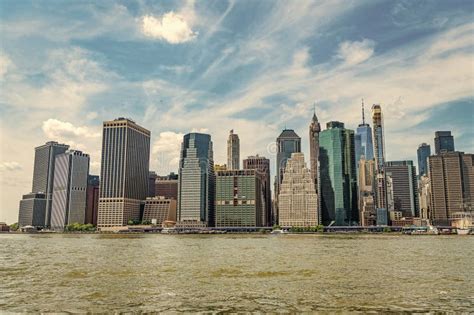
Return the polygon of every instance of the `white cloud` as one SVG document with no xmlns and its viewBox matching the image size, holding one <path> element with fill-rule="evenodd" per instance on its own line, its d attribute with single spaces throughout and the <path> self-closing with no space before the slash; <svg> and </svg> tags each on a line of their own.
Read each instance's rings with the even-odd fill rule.
<svg viewBox="0 0 474 315">
<path fill-rule="evenodd" d="M 344 60 L 344 63 L 349 66 L 358 64 L 364 62 L 372 56 L 374 52 L 375 42 L 371 40 L 367 39 L 363 39 L 362 41 L 345 41 L 340 44 L 338 50 L 338 57 Z"/>
<path fill-rule="evenodd" d="M 76 137 L 83 138 L 81 137 L 90 138 L 97 138 L 101 136 L 101 133 L 91 129 L 87 127 L 75 127 L 72 123 L 66 122 L 51 118 L 43 122 L 42 129 L 45 134 L 48 138 L 55 139 L 75 138 Z"/>
<path fill-rule="evenodd" d="M 0 80 L 3 80 L 8 71 L 14 66 L 10 58 L 6 54 L 0 53 Z"/>
<path fill-rule="evenodd" d="M 22 168 L 22 167 L 18 162 L 12 161 L 10 162 L 1 162 L 0 165 L 0 172 L 10 171 L 14 171 L 21 170 Z"/>
<path fill-rule="evenodd" d="M 180 133 L 176 133 L 171 131 L 160 132 L 158 139 L 153 143 L 152 152 L 152 157 L 151 168 L 159 172 L 157 173 L 165 174 L 178 169 L 178 165 L 180 156 L 180 149 L 184 134 Z"/>
<path fill-rule="evenodd" d="M 142 17 L 142 30 L 144 35 L 150 37 L 166 41 L 172 44 L 178 44 L 187 42 L 193 40 L 198 34 L 197 32 L 193 31 L 183 15 L 171 11 L 160 17 L 155 17 L 151 15 L 146 15 Z"/>
<path fill-rule="evenodd" d="M 98 117 L 98 113 L 96 112 L 90 112 L 86 115 L 86 119 L 88 120 L 92 120 L 97 118 Z"/>
</svg>

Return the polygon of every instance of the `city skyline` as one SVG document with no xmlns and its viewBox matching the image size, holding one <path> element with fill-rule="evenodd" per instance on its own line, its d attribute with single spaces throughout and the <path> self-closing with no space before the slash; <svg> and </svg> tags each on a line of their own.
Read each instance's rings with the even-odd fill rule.
<svg viewBox="0 0 474 315">
<path fill-rule="evenodd" d="M 0 106 L 1 117 L 0 194 L 0 221 L 15 222 L 18 217 L 18 200 L 30 189 L 33 170 L 33 148 L 50 140 L 65 143 L 91 155 L 91 174 L 99 174 L 100 160 L 101 122 L 121 116 L 130 117 L 152 131 L 150 169 L 161 175 L 178 170 L 179 148 L 183 135 L 194 130 L 212 134 L 217 164 L 225 164 L 227 132 L 220 132 L 222 124 L 240 134 L 241 157 L 258 154 L 271 159 L 271 175 L 275 175 L 274 139 L 286 125 L 302 137 L 301 151 L 309 158 L 307 126 L 316 99 L 318 105 L 316 112 L 322 125 L 332 120 L 342 121 L 348 129 L 355 130 L 360 122 L 360 99 L 364 98 L 367 107 L 380 103 L 384 111 L 385 160 L 416 160 L 416 149 L 423 141 L 433 146 L 434 131 L 452 130 L 457 151 L 472 152 L 474 133 L 472 127 L 472 36 L 473 27 L 466 2 L 425 4 L 392 2 L 370 3 L 301 3 L 269 2 L 255 6 L 240 2 L 224 2 L 209 8 L 210 3 L 177 2 L 157 5 L 136 4 L 101 6 L 77 2 L 69 5 L 63 16 L 55 12 L 66 8 L 52 5 L 33 6 L 26 2 L 2 2 L 2 46 L 0 52 L 2 102 Z M 181 16 L 189 31 L 176 34 L 157 30 L 157 22 L 170 12 Z M 242 26 L 248 9 L 263 17 L 248 29 Z M 353 32 L 342 27 L 349 19 L 357 26 Z M 283 42 L 272 29 L 287 32 Z M 364 24 L 368 16 L 379 17 L 371 20 L 370 29 Z M 113 24 L 120 19 L 122 27 L 116 29 Z M 384 29 L 384 36 L 377 34 L 374 29 Z M 28 16 L 20 13 L 28 8 Z M 290 20 L 286 12 L 294 14 Z"/>
</svg>

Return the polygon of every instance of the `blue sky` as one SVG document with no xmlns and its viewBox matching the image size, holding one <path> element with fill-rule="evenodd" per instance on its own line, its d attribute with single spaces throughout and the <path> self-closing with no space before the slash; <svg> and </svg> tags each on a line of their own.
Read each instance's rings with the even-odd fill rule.
<svg viewBox="0 0 474 315">
<path fill-rule="evenodd" d="M 91 154 L 91 173 L 99 173 L 101 122 L 120 116 L 130 117 L 152 131 L 151 168 L 161 173 L 176 171 L 182 135 L 191 131 L 205 131 L 213 136 L 216 163 L 225 163 L 225 141 L 231 128 L 241 137 L 241 157 L 260 153 L 274 160 L 274 142 L 283 127 L 294 128 L 302 138 L 304 153 L 308 150 L 307 130 L 315 100 L 319 119 L 324 127 L 329 120 L 340 120 L 353 130 L 361 120 L 360 101 L 364 97 L 367 109 L 374 103 L 381 103 L 385 117 L 387 160 L 416 159 L 417 145 L 425 141 L 432 144 L 435 130 L 453 130 L 457 150 L 473 152 L 474 64 L 474 1 L 255 1 L 21 1 L 5 0 L 0 2 L 0 208 L 0 221 L 16 222 L 19 198 L 31 189 L 34 147 L 48 140 L 60 141 Z"/>
</svg>

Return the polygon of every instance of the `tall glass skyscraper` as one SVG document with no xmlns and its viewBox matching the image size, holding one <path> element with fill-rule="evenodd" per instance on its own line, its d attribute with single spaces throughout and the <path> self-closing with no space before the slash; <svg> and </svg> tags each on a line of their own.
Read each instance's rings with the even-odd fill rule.
<svg viewBox="0 0 474 315">
<path fill-rule="evenodd" d="M 112 121 L 104 121 L 103 126 L 103 134 L 98 214 L 98 228 L 106 228 L 127 225 L 129 220 L 140 220 L 140 202 L 146 199 L 149 189 L 149 181 L 150 131 L 140 126 L 130 119 L 124 118 L 118 118 Z"/>
<path fill-rule="evenodd" d="M 358 220 L 357 183 L 355 160 L 354 135 L 354 130 L 345 129 L 343 122 L 332 121 L 327 124 L 327 129 L 320 133 L 320 169 L 321 191 L 320 195 L 321 201 L 322 223 L 329 226 L 334 220 L 336 225 L 344 225 L 357 224 Z"/>
<path fill-rule="evenodd" d="M 420 144 L 417 150 L 418 165 L 419 171 L 419 176 L 427 175 L 427 159 L 431 154 L 431 146 L 425 143 L 421 143 L 423 144 Z"/>
<path fill-rule="evenodd" d="M 355 140 L 355 146 L 356 164 L 358 168 L 358 162 L 363 155 L 365 158 L 365 160 L 372 160 L 374 157 L 373 153 L 374 153 L 373 147 L 372 134 L 372 130 L 369 124 L 366 123 L 365 120 L 364 104 L 362 101 L 362 124 L 359 124 L 356 131 Z"/>
<path fill-rule="evenodd" d="M 436 131 L 435 134 L 434 142 L 435 146 L 435 154 L 438 155 L 442 152 L 453 152 L 455 151 L 454 140 L 453 136 L 451 135 L 451 131 Z"/>
<path fill-rule="evenodd" d="M 215 186 L 215 180 L 213 156 L 213 148 L 210 134 L 190 133 L 185 135 L 182 142 L 179 169 L 178 202 L 178 207 L 177 220 L 185 225 L 210 226 L 214 226 L 214 212 L 215 206 L 214 202 Z"/>
</svg>

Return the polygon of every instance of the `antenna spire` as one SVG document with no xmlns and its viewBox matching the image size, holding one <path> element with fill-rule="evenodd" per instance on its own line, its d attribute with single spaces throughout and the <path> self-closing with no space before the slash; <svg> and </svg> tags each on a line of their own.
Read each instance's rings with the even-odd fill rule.
<svg viewBox="0 0 474 315">
<path fill-rule="evenodd" d="M 365 126 L 365 117 L 364 104 L 364 100 L 362 97 L 362 122 Z"/>
</svg>

